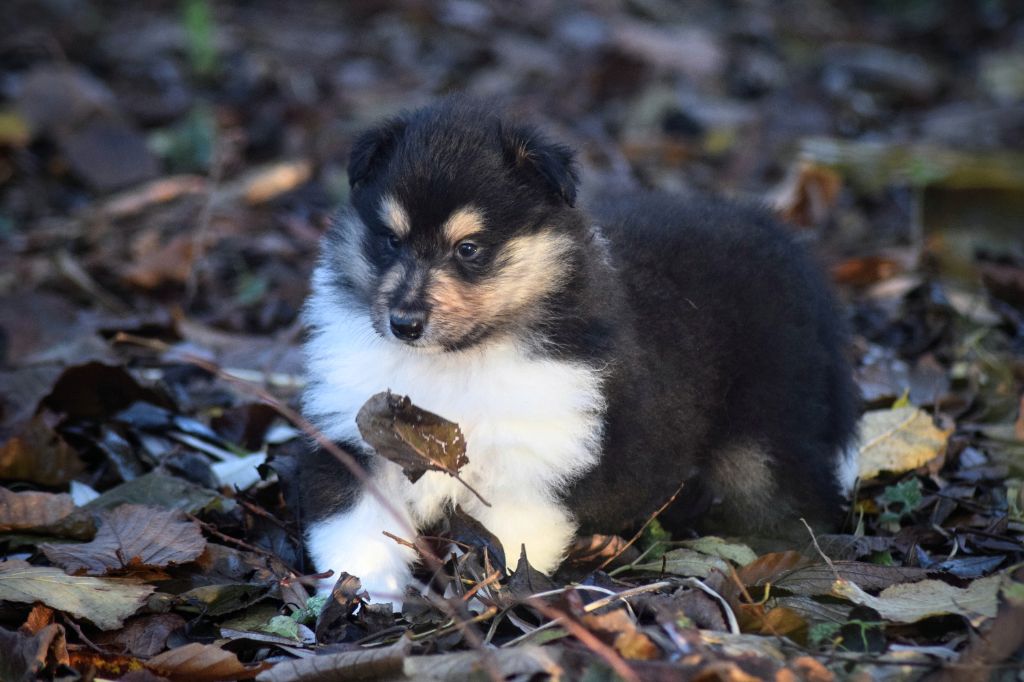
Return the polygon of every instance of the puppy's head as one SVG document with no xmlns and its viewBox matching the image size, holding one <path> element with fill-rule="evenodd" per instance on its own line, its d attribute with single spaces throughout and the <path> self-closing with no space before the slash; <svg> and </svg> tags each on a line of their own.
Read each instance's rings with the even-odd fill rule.
<svg viewBox="0 0 1024 682">
<path fill-rule="evenodd" d="M 531 128 L 507 124 L 477 104 L 451 99 L 440 105 L 401 116 L 363 134 L 354 145 L 349 165 L 352 208 L 336 226 L 325 263 L 351 302 L 367 311 L 378 334 L 390 341 L 430 350 L 452 351 L 468 348 L 500 333 L 524 331 L 544 317 L 545 302 L 565 284 L 573 268 L 575 243 L 581 238 L 582 219 L 574 208 L 577 178 L 571 150 L 551 143 Z"/>
</svg>

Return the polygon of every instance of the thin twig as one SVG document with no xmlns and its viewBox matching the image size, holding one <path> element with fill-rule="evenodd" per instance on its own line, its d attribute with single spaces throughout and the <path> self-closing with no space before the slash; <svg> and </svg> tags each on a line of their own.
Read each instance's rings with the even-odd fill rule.
<svg viewBox="0 0 1024 682">
<path fill-rule="evenodd" d="M 836 580 L 842 580 L 842 577 L 829 557 L 822 550 L 817 540 L 814 532 L 805 519 L 801 517 L 800 520 L 804 525 L 810 535 L 813 545 L 819 554 L 832 571 Z"/>
<path fill-rule="evenodd" d="M 674 502 L 684 487 L 686 481 L 684 480 L 670 498 L 653 513 L 631 539 L 613 555 L 604 561 L 596 570 L 602 570 L 623 553 L 638 540 L 649 525 Z"/>
</svg>

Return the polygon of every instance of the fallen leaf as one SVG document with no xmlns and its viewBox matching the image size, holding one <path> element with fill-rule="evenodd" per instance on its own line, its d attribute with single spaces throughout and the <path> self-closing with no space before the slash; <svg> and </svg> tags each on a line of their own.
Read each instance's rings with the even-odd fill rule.
<svg viewBox="0 0 1024 682">
<path fill-rule="evenodd" d="M 26 481 L 46 486 L 64 486 L 76 475 L 84 469 L 84 465 L 77 454 L 46 422 L 41 415 L 33 418 L 23 432 L 8 439 L 0 448 L 0 479 Z"/>
<path fill-rule="evenodd" d="M 824 225 L 837 201 L 842 184 L 842 178 L 835 170 L 808 160 L 802 159 L 789 172 L 781 185 L 771 192 L 768 202 L 784 220 L 803 227 L 819 227 Z"/>
<path fill-rule="evenodd" d="M 159 613 L 132 618 L 127 621 L 124 628 L 110 633 L 102 633 L 94 639 L 98 644 L 114 648 L 132 656 L 147 658 L 156 655 L 165 649 L 168 638 L 174 631 L 185 627 L 187 621 L 181 616 L 174 613 Z"/>
<path fill-rule="evenodd" d="M 730 561 L 741 567 L 752 563 L 758 558 L 756 553 L 744 544 L 726 542 L 721 538 L 713 536 L 705 536 L 697 539 L 685 541 L 681 543 L 683 547 L 688 548 L 707 555 L 719 557 Z"/>
<path fill-rule="evenodd" d="M 216 646 L 197 643 L 191 643 L 165 652 L 146 661 L 145 666 L 150 670 L 175 682 L 217 682 L 221 680 L 249 679 L 268 667 L 267 664 L 248 666 L 242 663 L 235 654 Z"/>
<path fill-rule="evenodd" d="M 17 631 L 13 632 L 0 627 L 0 679 L 5 681 L 36 680 L 44 669 L 54 668 L 58 665 L 69 663 L 63 626 L 51 624 L 44 627 L 37 633 L 29 635 Z"/>
<path fill-rule="evenodd" d="M 568 549 L 565 561 L 581 569 L 588 567 L 597 567 L 605 561 L 616 558 L 608 567 L 613 568 L 630 563 L 639 556 L 639 552 L 631 546 L 627 547 L 627 541 L 619 535 L 607 535 L 595 534 L 593 535 L 579 536 Z"/>
<path fill-rule="evenodd" d="M 91 509 L 110 509 L 126 504 L 143 504 L 180 510 L 190 513 L 195 513 L 215 503 L 231 506 L 227 500 L 214 491 L 192 483 L 183 479 L 154 471 L 121 484 L 107 491 L 85 506 Z"/>
<path fill-rule="evenodd" d="M 796 594 L 811 596 L 830 594 L 837 572 L 841 579 L 855 583 L 863 589 L 875 591 L 899 583 L 908 583 L 926 579 L 928 571 L 920 568 L 895 566 L 887 566 L 855 561 L 834 561 L 831 566 L 824 564 L 817 564 L 796 569 L 776 577 L 774 581 L 774 587 Z"/>
<path fill-rule="evenodd" d="M 961 615 L 973 620 L 980 616 L 988 618 L 996 616 L 998 603 L 997 597 L 1002 576 L 995 575 L 975 580 L 968 588 L 958 588 L 938 580 L 924 580 L 914 583 L 893 585 L 885 589 L 876 597 L 869 594 L 849 580 L 837 580 L 833 585 L 832 594 L 875 610 L 885 619 L 901 623 L 912 623 L 933 616 L 952 614 Z"/>
<path fill-rule="evenodd" d="M 116 679 L 120 682 L 134 678 L 138 682 L 153 682 L 153 677 L 138 677 L 146 674 L 153 675 L 144 669 L 142 661 L 132 656 L 110 652 L 101 652 L 82 647 L 73 649 L 69 652 L 71 666 L 77 670 L 94 670 L 96 674 L 96 679 Z M 165 678 L 156 678 L 163 681 Z"/>
<path fill-rule="evenodd" d="M 101 192 L 122 188 L 155 177 L 159 171 L 158 162 L 147 146 L 145 138 L 139 131 L 125 121 L 112 118 L 101 118 L 60 136 L 59 143 L 71 170 L 88 185 Z"/>
<path fill-rule="evenodd" d="M 737 570 L 737 576 L 741 584 L 748 586 L 754 586 L 776 581 L 778 577 L 800 566 L 809 563 L 807 559 L 801 553 L 793 551 L 775 552 L 763 555 L 754 561 Z"/>
<path fill-rule="evenodd" d="M 529 646 L 518 646 L 507 649 L 489 650 L 491 662 L 500 673 L 502 679 L 566 679 L 566 673 L 558 659 L 558 649 L 551 647 Z M 487 678 L 487 669 L 481 653 L 477 651 L 464 651 L 435 656 L 411 656 L 404 659 L 402 670 L 408 680 L 430 680 L 458 682 L 464 680 Z"/>
<path fill-rule="evenodd" d="M 376 649 L 366 649 L 281 662 L 269 670 L 258 674 L 257 682 L 321 682 L 328 679 L 363 679 L 400 678 L 403 672 L 403 664 L 411 648 L 411 640 L 407 637 L 401 637 L 393 645 Z"/>
<path fill-rule="evenodd" d="M 190 276 L 199 243 L 191 233 L 176 235 L 163 243 L 157 230 L 141 234 L 132 244 L 133 262 L 123 270 L 123 277 L 129 284 L 146 289 L 154 289 L 165 284 L 179 284 L 185 282 Z"/>
<path fill-rule="evenodd" d="M 743 632 L 780 636 L 791 636 L 807 628 L 807 623 L 803 617 L 795 611 L 783 606 L 767 609 L 762 604 L 741 604 L 737 610 L 737 617 Z"/>
<path fill-rule="evenodd" d="M 878 410 L 865 413 L 859 424 L 860 441 L 859 446 L 859 476 L 861 480 L 875 479 L 881 472 L 899 473 L 912 470 L 924 465 L 943 453 L 952 428 L 942 429 L 935 426 L 931 416 L 916 407 L 908 406 L 887 410 Z"/>
<path fill-rule="evenodd" d="M 389 391 L 374 395 L 363 405 L 356 417 L 356 422 L 363 439 L 374 448 L 377 454 L 401 466 L 408 479 L 414 483 L 427 471 L 440 471 L 455 475 L 467 462 L 465 440 L 458 425 L 412 404 L 408 397 L 395 395 Z"/>
<path fill-rule="evenodd" d="M 0 600 L 31 604 L 39 601 L 57 610 L 67 612 L 90 621 L 104 631 L 121 627 L 124 619 L 138 611 L 155 588 L 151 586 L 123 579 L 109 579 L 81 576 L 70 576 L 58 568 L 33 566 L 22 560 L 10 560 L 0 564 Z"/>
<path fill-rule="evenodd" d="M 152 567 L 163 567 L 190 562 L 201 555 L 206 545 L 206 541 L 197 525 L 174 511 L 139 505 L 125 504 L 103 514 L 103 522 L 92 542 L 81 544 L 41 545 L 41 549 L 51 561 L 72 573 L 85 573 L 98 575 L 131 568 Z"/>
<path fill-rule="evenodd" d="M 668 552 L 659 560 L 634 566 L 634 570 L 646 571 L 704 578 L 717 571 L 727 576 L 730 571 L 730 566 L 724 559 L 706 554 L 688 548 L 678 548 Z"/>
<path fill-rule="evenodd" d="M 661 658 L 661 651 L 648 636 L 638 629 L 636 624 L 623 609 L 618 609 L 600 614 L 586 614 L 581 619 L 582 624 L 604 641 L 612 645 L 615 650 L 626 659 L 637 660 L 653 660 Z"/>
<path fill-rule="evenodd" d="M 16 492 L 0 487 L 0 532 L 27 531 L 52 525 L 71 514 L 76 508 L 70 495 L 31 491 Z"/>
</svg>

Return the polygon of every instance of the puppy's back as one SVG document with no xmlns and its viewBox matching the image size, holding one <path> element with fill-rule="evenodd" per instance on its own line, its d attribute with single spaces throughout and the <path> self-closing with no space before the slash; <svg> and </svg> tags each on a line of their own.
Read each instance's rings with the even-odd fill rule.
<svg viewBox="0 0 1024 682">
<path fill-rule="evenodd" d="M 651 482 L 652 487 L 674 488 L 695 466 L 699 472 L 686 495 L 692 502 L 703 485 L 719 501 L 698 525 L 701 529 L 730 532 L 775 531 L 803 515 L 826 528 L 840 513 L 840 482 L 836 474 L 854 430 L 857 398 L 845 356 L 846 333 L 825 278 L 801 245 L 763 210 L 720 200 L 645 194 L 624 198 L 609 197 L 592 208 L 626 292 L 626 306 L 633 318 L 636 385 L 613 388 L 627 395 L 610 396 L 609 404 L 627 410 L 646 404 L 664 416 L 656 428 L 641 418 L 612 413 L 609 418 L 621 443 L 609 443 L 608 456 L 646 457 L 640 450 L 661 452 L 660 458 L 675 458 L 674 480 Z M 631 435 L 645 429 L 652 436 L 642 443 Z M 652 466 L 664 478 L 668 472 L 660 461 Z"/>
</svg>

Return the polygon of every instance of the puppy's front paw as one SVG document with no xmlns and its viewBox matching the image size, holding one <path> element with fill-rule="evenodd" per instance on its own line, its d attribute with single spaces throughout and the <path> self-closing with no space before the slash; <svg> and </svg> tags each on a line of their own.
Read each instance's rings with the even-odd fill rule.
<svg viewBox="0 0 1024 682">
<path fill-rule="evenodd" d="M 319 582 L 318 593 L 329 595 L 342 572 L 358 577 L 364 591 L 368 592 L 372 602 L 391 602 L 398 610 L 402 606 L 405 589 L 412 579 L 410 567 L 416 558 L 415 551 L 382 534 L 391 527 L 381 519 L 386 517 L 372 498 L 365 496 L 353 508 L 312 524 L 307 533 L 307 549 L 318 571 L 334 570 L 334 576 Z"/>
</svg>

